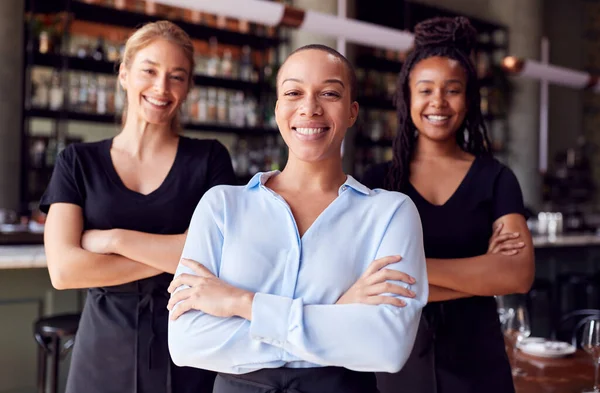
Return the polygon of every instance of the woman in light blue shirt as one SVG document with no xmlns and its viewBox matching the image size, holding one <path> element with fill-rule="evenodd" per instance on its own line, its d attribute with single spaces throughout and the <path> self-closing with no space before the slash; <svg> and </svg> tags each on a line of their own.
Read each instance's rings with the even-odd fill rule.
<svg viewBox="0 0 600 393">
<path fill-rule="evenodd" d="M 283 391 L 309 393 L 377 393 L 374 371 L 396 372 L 403 366 L 412 349 L 421 313 L 429 295 L 420 218 L 412 201 L 401 193 L 369 189 L 343 172 L 340 151 L 347 128 L 353 125 L 358 111 L 355 73 L 347 60 L 333 49 L 315 44 L 295 50 L 282 66 L 277 79 L 278 97 L 275 112 L 280 132 L 289 149 L 289 158 L 284 171 L 256 174 L 246 186 L 216 186 L 206 193 L 197 207 L 190 225 L 181 261 L 169 290 L 172 294 L 170 303 L 169 344 L 171 355 L 175 364 L 218 371 L 214 393 L 262 393 Z"/>
</svg>

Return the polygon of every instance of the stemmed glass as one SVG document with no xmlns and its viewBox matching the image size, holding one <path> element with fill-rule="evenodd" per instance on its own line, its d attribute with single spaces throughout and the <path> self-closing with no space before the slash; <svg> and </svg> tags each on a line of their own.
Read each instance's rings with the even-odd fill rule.
<svg viewBox="0 0 600 393">
<path fill-rule="evenodd" d="M 513 351 L 513 355 L 512 374 L 515 376 L 521 376 L 526 375 L 525 371 L 517 367 L 517 352 L 518 344 L 524 339 L 530 336 L 531 330 L 529 318 L 527 310 L 524 305 L 518 305 L 512 308 L 508 308 L 502 316 L 503 322 L 503 331 L 505 336 L 512 347 Z"/>
<path fill-rule="evenodd" d="M 596 319 L 591 319 L 584 324 L 581 345 L 584 351 L 591 355 L 594 362 L 595 373 L 594 376 L 594 385 L 592 390 L 587 389 L 582 393 L 600 392 L 599 377 L 600 353 L 600 320 Z"/>
</svg>

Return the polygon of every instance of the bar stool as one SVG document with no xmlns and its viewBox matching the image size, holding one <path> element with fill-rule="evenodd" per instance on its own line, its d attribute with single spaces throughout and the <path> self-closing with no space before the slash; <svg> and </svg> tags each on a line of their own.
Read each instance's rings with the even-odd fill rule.
<svg viewBox="0 0 600 393">
<path fill-rule="evenodd" d="M 47 360 L 49 355 L 51 357 L 50 366 L 50 393 L 58 393 L 59 362 L 67 354 L 73 345 L 80 318 L 80 314 L 61 314 L 52 316 L 39 318 L 34 324 L 34 337 L 38 344 L 38 393 L 45 393 L 47 382 Z"/>
<path fill-rule="evenodd" d="M 600 319 L 600 309 L 583 309 L 581 310 L 574 310 L 564 315 L 559 322 L 555 336 L 559 340 L 571 343 L 573 346 L 578 347 L 580 340 L 580 332 L 586 322 L 592 319 Z"/>
</svg>

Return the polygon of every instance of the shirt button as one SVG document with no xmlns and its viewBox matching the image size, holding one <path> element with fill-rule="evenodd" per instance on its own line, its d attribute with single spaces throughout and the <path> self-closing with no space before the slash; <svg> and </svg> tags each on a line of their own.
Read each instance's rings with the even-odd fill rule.
<svg viewBox="0 0 600 393">
<path fill-rule="evenodd" d="M 347 187 L 346 185 L 343 185 L 341 188 L 342 193 L 344 191 L 346 191 Z"/>
</svg>

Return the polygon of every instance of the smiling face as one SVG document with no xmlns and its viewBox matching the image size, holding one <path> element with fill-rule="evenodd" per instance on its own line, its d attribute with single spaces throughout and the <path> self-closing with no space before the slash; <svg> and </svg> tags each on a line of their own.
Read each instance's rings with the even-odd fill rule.
<svg viewBox="0 0 600 393">
<path fill-rule="evenodd" d="M 287 59 L 279 73 L 278 84 L 278 99 L 275 110 L 277 124 L 284 140 L 289 148 L 291 155 L 303 161 L 315 162 L 334 157 L 339 158 L 342 141 L 348 128 L 354 124 L 358 111 L 358 104 L 351 101 L 350 83 L 348 73 L 342 61 L 333 55 L 321 50 L 307 49 L 295 53 Z"/>
<path fill-rule="evenodd" d="M 440 142 L 450 140 L 454 141 L 456 132 L 463 123 L 467 112 L 467 101 L 466 97 L 467 77 L 466 72 L 458 61 L 443 57 L 434 56 L 420 61 L 413 68 L 409 76 L 411 118 L 421 137 Z"/>
<path fill-rule="evenodd" d="M 156 39 L 136 53 L 131 63 L 127 67 L 122 63 L 119 74 L 119 81 L 127 93 L 128 111 L 128 117 L 133 116 L 144 122 L 157 125 L 168 125 L 177 113 L 181 104 L 185 99 L 189 90 L 191 73 L 191 64 L 181 47 L 165 39 Z"/>
</svg>

